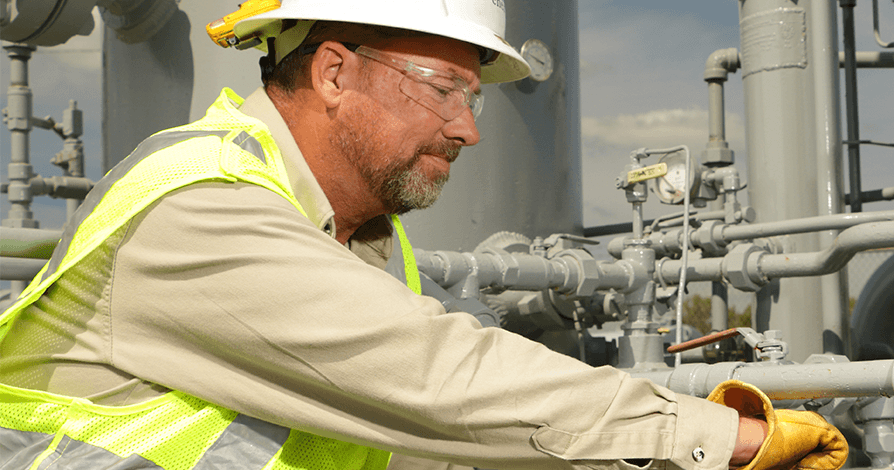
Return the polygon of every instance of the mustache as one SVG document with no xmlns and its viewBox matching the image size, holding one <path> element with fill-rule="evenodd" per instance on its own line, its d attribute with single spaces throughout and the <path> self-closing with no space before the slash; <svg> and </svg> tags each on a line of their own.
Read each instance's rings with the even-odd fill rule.
<svg viewBox="0 0 894 470">
<path fill-rule="evenodd" d="M 416 155 L 418 156 L 424 154 L 436 155 L 443 158 L 451 163 L 457 159 L 462 148 L 460 144 L 449 141 L 443 141 L 436 143 L 423 145 L 417 149 Z"/>
</svg>

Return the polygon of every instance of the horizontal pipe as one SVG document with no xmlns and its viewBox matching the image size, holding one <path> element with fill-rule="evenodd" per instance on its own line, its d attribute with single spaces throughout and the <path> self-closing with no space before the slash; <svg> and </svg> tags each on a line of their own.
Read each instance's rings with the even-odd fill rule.
<svg viewBox="0 0 894 470">
<path fill-rule="evenodd" d="M 709 258 L 690 261 L 686 276 L 691 281 L 717 281 L 725 279 L 740 289 L 754 289 L 773 278 L 812 276 L 827 274 L 839 270 L 858 252 L 872 249 L 894 247 L 894 221 L 859 224 L 841 232 L 830 247 L 820 252 L 771 254 L 758 250 L 748 255 L 746 260 L 741 259 L 741 254 L 731 253 L 721 258 Z M 657 263 L 655 273 L 656 280 L 662 284 L 676 283 L 679 279 L 682 262 L 665 258 Z M 734 266 L 738 270 L 733 279 L 729 272 Z M 849 215 L 867 215 L 871 213 Z M 746 277 L 752 281 L 743 281 Z"/>
<path fill-rule="evenodd" d="M 34 258 L 49 259 L 56 245 L 62 236 L 62 232 L 57 230 L 17 228 L 9 228 L 5 227 L 0 230 L 0 256 L 6 257 L 27 258 Z"/>
<path fill-rule="evenodd" d="M 633 286 L 635 279 L 634 269 L 628 261 L 609 262 L 593 260 L 589 254 L 582 250 L 566 250 L 549 259 L 535 255 L 489 251 L 466 253 L 442 251 L 430 252 L 416 249 L 414 254 L 419 271 L 452 294 L 460 298 L 477 297 L 480 289 L 487 287 L 532 291 L 553 289 L 557 292 L 588 296 L 598 289 L 615 289 L 625 292 Z"/>
<path fill-rule="evenodd" d="M 894 200 L 894 187 L 890 187 L 886 188 L 862 192 L 860 199 L 863 202 L 877 202 L 881 201 Z M 845 196 L 845 204 L 850 204 L 850 193 Z"/>
<path fill-rule="evenodd" d="M 855 54 L 856 64 L 857 68 L 894 68 L 894 52 L 858 51 Z M 844 67 L 845 56 L 843 52 L 839 52 L 839 68 Z"/>
<path fill-rule="evenodd" d="M 683 364 L 673 369 L 640 372 L 630 371 L 632 376 L 649 379 L 676 392 L 705 398 L 718 385 L 727 380 L 739 380 L 756 386 L 772 400 L 804 400 L 837 397 L 857 397 L 894 396 L 894 360 L 879 360 L 877 361 L 812 363 L 808 364 L 778 364 L 733 362 L 714 364 Z"/>
<path fill-rule="evenodd" d="M 571 288 L 566 281 L 569 277 L 568 266 L 564 263 L 533 255 L 517 254 L 499 254 L 481 252 L 467 253 L 441 251 L 429 252 L 422 250 L 413 250 L 419 270 L 445 289 L 458 284 L 466 284 L 472 277 L 476 285 L 466 287 L 476 291 L 481 288 L 490 286 L 526 290 L 539 290 L 551 288 Z"/>
<path fill-rule="evenodd" d="M 894 221 L 894 211 L 880 211 L 876 212 L 840 214 L 803 218 L 774 222 L 725 226 L 722 231 L 722 241 L 729 242 L 739 240 L 747 240 L 757 238 L 829 230 L 840 230 L 852 227 L 863 223 L 885 221 Z"/>
<path fill-rule="evenodd" d="M 833 244 L 824 251 L 811 253 L 799 253 L 776 255 L 766 255 L 759 259 L 759 268 L 761 274 L 769 278 L 820 275 L 827 274 L 840 270 L 858 252 L 873 249 L 894 247 L 894 221 L 863 224 L 845 230 L 838 235 Z"/>
<path fill-rule="evenodd" d="M 7 281 L 27 281 L 32 279 L 43 267 L 47 262 L 46 260 L 38 259 L 4 257 L 0 257 L 0 280 Z"/>
<path fill-rule="evenodd" d="M 32 178 L 29 182 L 32 195 L 47 195 L 56 198 L 65 198 L 84 199 L 89 191 L 93 188 L 94 184 L 90 179 L 81 177 L 63 176 L 54 176 L 52 177 L 38 177 Z"/>
</svg>

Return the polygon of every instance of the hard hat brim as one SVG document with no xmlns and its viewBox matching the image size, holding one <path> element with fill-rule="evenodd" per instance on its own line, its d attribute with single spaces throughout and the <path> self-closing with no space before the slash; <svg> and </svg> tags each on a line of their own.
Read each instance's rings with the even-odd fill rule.
<svg viewBox="0 0 894 470">
<path fill-rule="evenodd" d="M 336 21 L 385 26 L 412 30 L 459 40 L 495 51 L 500 54 L 493 63 L 481 65 L 481 83 L 503 83 L 522 79 L 530 75 L 530 66 L 512 46 L 493 31 L 484 26 L 466 20 L 443 17 L 433 24 L 408 26 L 383 13 L 376 15 L 370 15 L 370 10 L 350 12 L 342 11 L 335 15 L 321 7 L 316 11 L 311 7 L 303 9 L 301 17 L 297 17 L 281 8 L 242 20 L 235 25 L 234 32 L 237 37 L 244 38 L 255 36 L 263 38 L 280 35 L 282 20 L 288 19 L 322 21 Z M 261 49 L 266 50 L 266 44 L 262 41 Z M 314 2 L 321 5 L 328 2 Z"/>
</svg>

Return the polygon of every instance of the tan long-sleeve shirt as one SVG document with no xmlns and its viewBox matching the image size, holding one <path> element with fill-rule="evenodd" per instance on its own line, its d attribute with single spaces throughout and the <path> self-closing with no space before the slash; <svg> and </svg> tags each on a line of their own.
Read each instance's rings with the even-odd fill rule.
<svg viewBox="0 0 894 470">
<path fill-rule="evenodd" d="M 679 394 L 608 367 L 593 368 L 512 333 L 494 328 L 482 328 L 467 313 L 446 314 L 437 300 L 417 295 L 381 270 L 392 252 L 385 219 L 371 220 L 346 247 L 336 242 L 333 212 L 284 123 L 261 88 L 248 98 L 240 110 L 266 123 L 284 156 L 290 181 L 307 217 L 275 193 L 251 184 L 200 183 L 172 192 L 137 216 L 49 289 L 68 289 L 79 301 L 68 303 L 43 297 L 22 314 L 13 333 L 0 346 L 0 383 L 89 398 L 102 405 L 136 404 L 174 388 L 248 415 L 288 427 L 418 457 L 504 470 L 527 468 L 633 467 L 620 459 L 657 459 L 688 469 L 726 469 L 736 438 L 737 418 L 733 410 L 699 399 Z M 693 457 L 697 447 L 705 452 L 700 462 Z"/>
</svg>

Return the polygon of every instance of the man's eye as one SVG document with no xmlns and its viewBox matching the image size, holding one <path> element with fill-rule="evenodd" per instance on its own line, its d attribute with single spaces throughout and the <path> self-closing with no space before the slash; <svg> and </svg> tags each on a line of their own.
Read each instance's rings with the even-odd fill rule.
<svg viewBox="0 0 894 470">
<path fill-rule="evenodd" d="M 436 83 L 429 82 L 428 85 L 432 87 L 440 96 L 446 96 L 453 92 L 453 86 L 447 86 Z"/>
<path fill-rule="evenodd" d="M 449 88 L 435 84 L 430 84 L 431 87 L 440 95 L 444 97 L 448 96 L 453 90 L 452 88 Z"/>
</svg>

